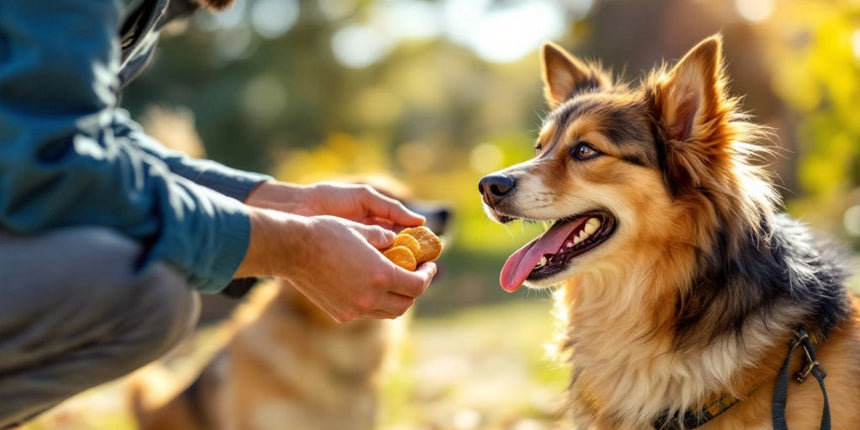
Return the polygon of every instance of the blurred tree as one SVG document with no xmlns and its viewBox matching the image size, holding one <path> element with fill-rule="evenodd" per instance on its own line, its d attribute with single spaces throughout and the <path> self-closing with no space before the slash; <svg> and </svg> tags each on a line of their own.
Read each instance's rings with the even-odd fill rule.
<svg viewBox="0 0 860 430">
<path fill-rule="evenodd" d="M 860 220 L 845 212 L 849 207 L 860 204 L 859 196 L 850 197 L 850 192 L 860 186 L 860 86 L 860 2 L 846 0 L 821 1 L 794 0 L 782 2 L 771 20 L 760 28 L 759 36 L 769 44 L 768 58 L 773 74 L 772 87 L 792 110 L 798 138 L 800 155 L 798 176 L 803 195 L 793 203 L 792 209 L 806 216 L 817 224 L 827 226 L 835 232 L 853 231 L 856 245 L 860 246 Z"/>
</svg>

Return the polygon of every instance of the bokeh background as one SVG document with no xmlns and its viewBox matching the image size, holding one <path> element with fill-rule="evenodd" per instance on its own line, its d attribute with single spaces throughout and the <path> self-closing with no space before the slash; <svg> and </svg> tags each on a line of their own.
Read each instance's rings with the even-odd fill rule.
<svg viewBox="0 0 860 430">
<path fill-rule="evenodd" d="M 486 173 L 529 158 L 542 115 L 546 113 L 539 76 L 538 48 L 543 40 L 554 40 L 580 57 L 596 59 L 633 82 L 653 66 L 678 58 L 702 38 L 719 31 L 724 35 L 731 94 L 744 95 L 744 108 L 775 130 L 775 155 L 767 160 L 789 212 L 856 252 L 860 245 L 860 0 L 327 0 L 238 0 L 233 8 L 221 14 L 200 13 L 186 23 L 168 27 L 154 63 L 125 93 L 123 105 L 140 117 L 154 103 L 191 110 L 209 157 L 235 167 L 265 172 L 283 180 L 305 183 L 357 174 L 386 173 L 409 185 L 418 198 L 450 203 L 456 214 L 438 280 L 418 303 L 405 368 L 390 381 L 383 428 L 540 428 L 552 420 L 554 400 L 563 397 L 565 370 L 544 359 L 540 345 L 550 340 L 549 296 L 533 292 L 503 293 L 497 283 L 498 272 L 507 255 L 536 234 L 533 226 L 491 224 L 482 213 L 476 182 Z"/>
<path fill-rule="evenodd" d="M 318 0 L 238 0 L 233 8 L 221 14 L 200 13 L 183 27 L 174 27 L 162 41 L 158 56 L 147 72 L 126 91 L 124 105 L 137 115 L 152 103 L 190 108 L 210 157 L 232 166 L 270 173 L 280 179 L 304 183 L 352 174 L 385 172 L 411 186 L 418 197 L 449 202 L 456 210 L 456 222 L 445 260 L 446 273 L 419 304 L 420 311 L 433 313 L 504 298 L 494 279 L 505 256 L 535 233 L 519 226 L 503 227 L 489 223 L 482 213 L 476 183 L 484 173 L 527 159 L 545 107 L 542 99 L 537 49 L 544 40 L 555 40 L 580 57 L 597 59 L 632 81 L 660 62 L 679 58 L 701 38 L 722 31 L 732 94 L 745 95 L 744 108 L 776 131 L 777 156 L 768 159 L 790 212 L 810 222 L 815 228 L 860 249 L 860 33 L 860 2 L 851 0 L 810 1 L 790 0 L 560 0 Z"/>
</svg>

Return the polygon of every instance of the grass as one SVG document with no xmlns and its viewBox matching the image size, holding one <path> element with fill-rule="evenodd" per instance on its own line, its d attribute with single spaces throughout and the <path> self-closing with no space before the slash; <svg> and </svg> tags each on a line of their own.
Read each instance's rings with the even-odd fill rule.
<svg viewBox="0 0 860 430">
<path fill-rule="evenodd" d="M 441 300 L 414 319 L 402 348 L 400 360 L 386 375 L 383 384 L 379 430 L 462 430 L 485 429 L 514 430 L 541 430 L 555 428 L 569 375 L 568 367 L 549 361 L 543 347 L 551 342 L 553 325 L 548 297 L 538 297 L 511 300 L 509 295 L 507 301 L 446 311 Z M 124 384 L 120 381 L 84 393 L 37 421 L 26 426 L 23 430 L 132 430 L 134 426 L 126 410 Z M 180 349 L 181 360 L 174 360 L 174 370 L 186 373 L 193 372 L 197 363 L 205 361 L 218 345 L 217 330 L 207 330 L 195 337 L 194 342 Z M 860 275 L 848 280 L 849 289 L 860 294 Z M 452 282 L 446 289 L 457 288 Z"/>
<path fill-rule="evenodd" d="M 534 430 L 549 429 L 557 419 L 557 404 L 563 398 L 568 372 L 545 358 L 544 347 L 551 339 L 552 325 L 549 299 L 544 298 L 506 302 L 429 316 L 419 315 L 413 320 L 398 363 L 387 372 L 383 382 L 379 430 L 427 430 L 440 429 L 463 430 L 481 429 Z M 131 430 L 135 427 L 127 410 L 124 380 L 86 391 L 22 430 Z M 203 362 L 217 343 L 218 334 L 206 331 L 180 350 L 181 357 L 193 357 L 182 361 L 180 372 L 189 372 L 189 361 Z"/>
<path fill-rule="evenodd" d="M 562 398 L 567 380 L 567 370 L 548 361 L 543 346 L 551 340 L 552 322 L 549 313 L 549 300 L 515 302 L 478 307 L 442 316 L 417 319 L 407 344 L 401 367 L 393 372 L 385 385 L 381 429 L 409 429 L 546 428 L 557 419 L 557 401 Z"/>
</svg>

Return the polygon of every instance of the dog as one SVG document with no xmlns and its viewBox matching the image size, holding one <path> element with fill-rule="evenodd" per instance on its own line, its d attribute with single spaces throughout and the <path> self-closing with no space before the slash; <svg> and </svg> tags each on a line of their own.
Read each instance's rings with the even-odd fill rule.
<svg viewBox="0 0 860 430">
<path fill-rule="evenodd" d="M 254 287 L 246 304 L 239 308 L 230 322 L 237 327 L 234 337 L 214 357 L 191 384 L 167 402 L 158 406 L 146 406 L 139 389 L 133 401 L 135 414 L 140 430 L 175 429 L 193 430 L 238 429 L 278 429 L 286 427 L 298 429 L 371 429 L 375 420 L 379 374 L 400 321 L 356 321 L 340 325 L 284 281 L 276 281 Z"/>
<path fill-rule="evenodd" d="M 228 323 L 234 333 L 226 344 L 203 369 L 193 382 L 167 401 L 156 404 L 146 398 L 147 382 L 142 380 L 131 388 L 131 407 L 141 430 L 261 430 L 289 428 L 299 430 L 375 429 L 381 373 L 391 358 L 408 323 L 409 315 L 393 320 L 360 320 L 339 324 L 284 280 L 276 280 L 254 287 L 246 301 L 234 314 Z M 361 182 L 369 182 L 385 195 L 408 201 L 407 206 L 427 219 L 426 225 L 438 234 L 443 234 L 451 217 L 450 209 L 438 203 L 418 203 L 405 198 L 405 188 L 391 180 L 365 179 Z"/>
<path fill-rule="evenodd" d="M 560 327 L 559 350 L 573 367 L 568 404 L 574 429 L 619 429 L 682 428 L 735 429 L 779 428 L 808 429 L 831 426 L 835 429 L 857 428 L 860 418 L 860 343 L 856 299 L 843 287 L 846 274 L 832 248 L 814 239 L 807 228 L 778 211 L 779 200 L 763 168 L 754 163 L 765 150 L 770 131 L 752 123 L 739 107 L 739 99 L 728 94 L 720 34 L 701 41 L 673 66 L 657 67 L 636 86 L 616 82 L 597 65 L 582 61 L 553 43 L 545 43 L 541 50 L 545 100 L 551 109 L 537 137 L 534 158 L 483 177 L 479 184 L 485 209 L 491 219 L 504 223 L 517 219 L 553 222 L 546 232 L 511 255 L 501 270 L 500 285 L 510 293 L 524 284 L 534 289 L 559 285 L 554 296 Z M 823 386 L 829 396 L 829 407 L 824 402 Z"/>
</svg>

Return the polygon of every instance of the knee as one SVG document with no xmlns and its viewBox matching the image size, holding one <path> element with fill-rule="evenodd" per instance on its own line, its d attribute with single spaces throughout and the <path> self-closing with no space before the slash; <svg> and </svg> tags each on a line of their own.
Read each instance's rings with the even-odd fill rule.
<svg viewBox="0 0 860 430">
<path fill-rule="evenodd" d="M 183 277 L 175 270 L 163 263 L 156 263 L 141 276 L 134 293 L 129 296 L 129 300 L 123 307 L 127 309 L 123 323 L 128 329 L 122 341 L 134 345 L 136 360 L 143 364 L 158 358 L 170 350 L 191 333 L 196 325 L 200 308 L 199 294 L 188 287 Z"/>
<path fill-rule="evenodd" d="M 137 267 L 144 249 L 140 244 L 109 229 L 94 227 L 85 227 L 60 231 L 54 239 L 55 243 L 65 244 L 80 251 L 71 255 L 67 264 L 73 268 L 62 288 L 68 296 L 73 295 L 68 304 L 78 303 L 91 311 L 89 318 L 94 320 L 93 325 L 108 328 L 104 334 L 118 339 L 103 339 L 99 342 L 118 343 L 124 345 L 119 350 L 128 365 L 138 366 L 161 356 L 177 344 L 193 330 L 199 314 L 199 295 L 189 288 L 183 276 L 170 266 L 162 262 L 156 262 L 143 269 Z"/>
<path fill-rule="evenodd" d="M 0 338 L 5 333 L 9 338 L 0 343 L 0 375 L 39 374 L 52 384 L 39 385 L 47 398 L 58 399 L 128 373 L 161 356 L 177 344 L 194 328 L 199 312 L 199 295 L 189 288 L 184 276 L 167 264 L 158 262 L 141 269 L 138 265 L 144 248 L 136 242 L 108 229 L 87 227 L 54 231 L 34 237 L 17 237 L 0 244 L 0 275 L 11 287 L 3 289 L 4 295 L 0 302 Z"/>
</svg>

